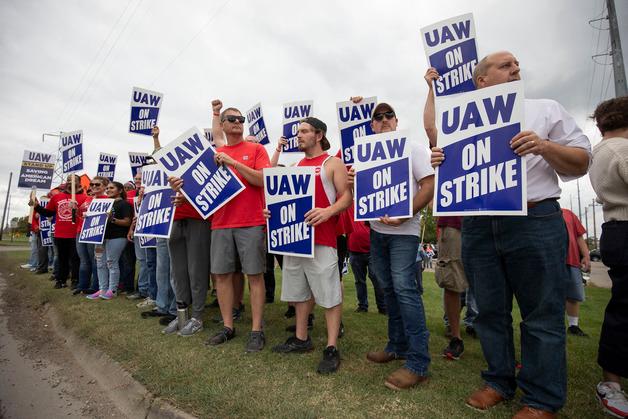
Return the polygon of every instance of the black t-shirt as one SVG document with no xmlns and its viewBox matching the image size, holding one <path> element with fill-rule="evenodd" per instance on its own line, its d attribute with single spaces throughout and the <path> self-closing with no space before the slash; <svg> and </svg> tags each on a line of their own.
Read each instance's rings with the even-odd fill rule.
<svg viewBox="0 0 628 419">
<path fill-rule="evenodd" d="M 112 223 L 111 220 L 114 219 L 120 220 L 126 218 L 131 218 L 133 215 L 133 207 L 124 199 L 118 199 L 113 204 L 111 217 L 108 222 L 105 234 L 105 239 L 126 238 L 130 226 L 122 226 Z"/>
</svg>

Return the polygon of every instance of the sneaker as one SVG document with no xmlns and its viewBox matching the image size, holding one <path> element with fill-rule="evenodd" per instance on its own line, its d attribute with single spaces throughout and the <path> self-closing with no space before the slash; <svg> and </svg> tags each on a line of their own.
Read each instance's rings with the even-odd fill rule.
<svg viewBox="0 0 628 419">
<path fill-rule="evenodd" d="M 249 335 L 249 339 L 247 343 L 245 348 L 245 352 L 249 353 L 253 352 L 257 352 L 261 351 L 264 347 L 265 343 L 265 337 L 263 331 L 252 331 Z"/>
<path fill-rule="evenodd" d="M 315 317 L 313 313 L 312 313 L 308 315 L 308 321 L 307 330 L 312 330 Z M 286 331 L 294 333 L 296 332 L 296 325 L 290 325 L 285 328 Z"/>
<path fill-rule="evenodd" d="M 462 340 L 458 338 L 454 337 L 450 341 L 448 345 L 443 352 L 443 357 L 452 360 L 458 360 L 464 351 L 464 345 Z"/>
<path fill-rule="evenodd" d="M 173 334 L 178 331 L 178 320 L 176 317 L 168 323 L 167 327 L 163 329 L 161 333 L 166 335 Z"/>
<path fill-rule="evenodd" d="M 383 315 L 387 315 L 387 310 L 384 308 L 378 308 L 378 313 Z"/>
<path fill-rule="evenodd" d="M 580 337 L 588 337 L 588 336 L 579 326 L 575 325 L 568 327 L 567 332 L 568 334 Z"/>
<path fill-rule="evenodd" d="M 368 308 L 362 307 L 357 307 L 355 311 L 357 313 L 366 313 L 368 312 Z"/>
<path fill-rule="evenodd" d="M 292 336 L 287 339 L 285 343 L 277 345 L 272 348 L 272 351 L 278 353 L 293 353 L 291 352 L 300 353 L 308 352 L 313 350 L 313 345 L 310 337 L 308 336 L 307 340 L 299 340 L 296 336 Z"/>
<path fill-rule="evenodd" d="M 100 299 L 101 291 L 99 290 L 95 292 L 86 296 L 87 299 L 93 300 Z"/>
<path fill-rule="evenodd" d="M 131 300 L 136 300 L 145 299 L 146 297 L 142 295 L 138 292 L 134 292 L 136 293 L 128 294 L 126 297 L 126 299 Z"/>
<path fill-rule="evenodd" d="M 328 346 L 323 352 L 323 358 L 320 362 L 316 371 L 320 374 L 327 374 L 332 373 L 338 370 L 340 363 L 340 356 L 339 352 L 336 347 L 332 346 Z"/>
<path fill-rule="evenodd" d="M 188 321 L 182 329 L 177 333 L 179 336 L 188 337 L 193 335 L 203 330 L 203 325 L 202 321 L 192 317 Z"/>
<path fill-rule="evenodd" d="M 68 287 L 66 283 L 56 282 L 54 286 L 52 287 L 55 289 L 59 289 Z"/>
<path fill-rule="evenodd" d="M 626 393 L 624 393 L 618 383 L 608 382 L 601 382 L 597 384 L 596 391 L 596 396 L 605 412 L 613 416 L 620 418 L 624 418 L 628 417 L 628 401 Z"/>
<path fill-rule="evenodd" d="M 109 290 L 101 294 L 100 297 L 102 299 L 109 300 L 115 297 L 116 295 L 115 291 Z"/>
<path fill-rule="evenodd" d="M 140 314 L 142 318 L 160 317 L 164 317 L 168 315 L 168 313 L 164 313 L 158 310 L 156 309 L 158 308 L 154 308 L 149 310 L 141 312 Z"/>
<path fill-rule="evenodd" d="M 159 319 L 159 324 L 164 326 L 169 325 L 171 321 L 177 318 L 175 315 L 168 314 Z"/>
<path fill-rule="evenodd" d="M 235 337 L 235 328 L 233 329 L 225 327 L 221 331 L 210 337 L 205 343 L 205 345 L 214 346 L 227 342 Z"/>
<path fill-rule="evenodd" d="M 466 326 L 465 331 L 466 334 L 474 339 L 477 338 L 477 333 L 474 328 L 473 326 Z"/>
<path fill-rule="evenodd" d="M 31 267 L 32 266 L 28 263 L 24 264 L 22 264 L 21 263 L 20 268 L 25 269 L 30 269 Z"/>
<path fill-rule="evenodd" d="M 296 315 L 294 306 L 288 306 L 288 307 L 285 313 L 284 314 L 284 318 L 289 319 L 295 317 L 295 315 Z"/>
<path fill-rule="evenodd" d="M 147 308 L 151 307 L 156 306 L 156 301 L 152 300 L 150 297 L 146 297 L 144 300 L 137 304 L 136 305 L 137 308 Z"/>
</svg>

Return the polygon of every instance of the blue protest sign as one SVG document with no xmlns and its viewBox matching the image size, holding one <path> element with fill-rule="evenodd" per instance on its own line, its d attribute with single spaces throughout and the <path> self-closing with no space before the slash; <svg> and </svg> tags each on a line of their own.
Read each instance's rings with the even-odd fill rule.
<svg viewBox="0 0 628 419">
<path fill-rule="evenodd" d="M 340 132 L 342 156 L 342 159 L 346 166 L 353 165 L 354 161 L 352 152 L 355 138 L 373 134 L 371 127 L 371 123 L 372 113 L 377 103 L 377 97 L 370 97 L 364 99 L 358 104 L 349 101 L 337 103 L 338 124 Z"/>
<path fill-rule="evenodd" d="M 434 215 L 527 215 L 526 196 L 526 167 L 525 160 L 518 156 L 511 150 L 509 142 L 521 130 L 524 116 L 524 95 L 523 82 L 510 82 L 451 97 L 442 98 L 437 101 L 436 108 L 437 127 L 439 131 L 438 146 L 443 149 L 446 160 L 437 168 L 435 182 Z"/>
<path fill-rule="evenodd" d="M 108 199 L 95 199 L 91 201 L 83 221 L 83 224 L 79 236 L 79 243 L 103 244 L 108 218 L 108 213 L 111 211 L 114 201 L 115 200 L 106 198 Z"/>
<path fill-rule="evenodd" d="M 48 247 L 53 246 L 52 230 L 51 232 L 52 225 L 51 218 L 39 215 L 40 230 L 40 234 L 42 245 Z M 45 208 L 48 204 L 48 200 L 44 199 L 39 200 L 40 206 Z"/>
<path fill-rule="evenodd" d="M 157 244 L 156 238 L 154 237 L 146 237 L 138 236 L 139 240 L 140 248 L 156 248 Z"/>
<path fill-rule="evenodd" d="M 60 142 L 61 142 L 62 164 L 62 169 L 64 174 L 73 173 L 80 170 L 83 170 L 83 158 L 82 139 L 83 132 L 81 130 L 71 132 L 63 133 L 62 132 Z"/>
<path fill-rule="evenodd" d="M 139 210 L 137 213 L 137 220 L 134 234 L 139 237 L 152 237 L 169 238 L 174 218 L 174 211 L 172 200 L 174 192 L 170 187 L 168 183 L 167 176 L 157 165 L 149 165 L 142 168 L 142 184 L 145 188 Z"/>
<path fill-rule="evenodd" d="M 267 168 L 263 170 L 266 207 L 270 212 L 271 216 L 267 221 L 267 236 L 268 252 L 278 254 L 314 258 L 314 228 L 305 222 L 305 214 L 314 207 L 315 167 L 292 167 L 290 168 Z"/>
<path fill-rule="evenodd" d="M 283 105 L 283 137 L 285 137 L 287 141 L 287 145 L 283 146 L 283 152 L 299 152 L 297 136 L 298 125 L 301 120 L 307 117 L 313 116 L 313 101 L 309 100 L 310 101 L 304 101 L 288 103 Z"/>
<path fill-rule="evenodd" d="M 18 182 L 18 188 L 26 188 L 31 189 L 34 187 L 37 189 L 50 189 L 54 172 L 55 160 L 53 155 L 34 151 L 25 150 L 23 156 Z"/>
<path fill-rule="evenodd" d="M 356 138 L 354 148 L 355 189 L 354 198 L 354 215 L 356 221 L 376 220 L 386 215 L 391 218 L 404 218 L 412 216 L 412 178 L 410 140 L 406 132 L 402 131 L 394 131 L 385 133 Z"/>
<path fill-rule="evenodd" d="M 129 152 L 129 157 L 132 175 L 134 178 L 137 173 L 138 169 L 145 165 L 149 155 L 148 153 L 134 152 Z"/>
<path fill-rule="evenodd" d="M 100 152 L 96 175 L 97 176 L 108 178 L 111 181 L 113 181 L 117 162 L 117 157 L 118 156 Z"/>
<path fill-rule="evenodd" d="M 129 128 L 129 132 L 144 135 L 151 136 L 152 128 L 157 125 L 159 113 L 163 98 L 163 94 L 154 91 L 133 87 L 131 102 L 131 112 Z"/>
<path fill-rule="evenodd" d="M 247 120 L 249 127 L 249 134 L 256 137 L 257 143 L 264 145 L 270 143 L 261 107 L 261 103 L 258 103 L 246 112 Z"/>
<path fill-rule="evenodd" d="M 441 77 L 434 83 L 436 96 L 442 96 L 475 90 L 472 78 L 473 69 L 478 62 L 478 57 L 476 45 L 474 20 L 472 14 L 466 14 L 439 22 L 421 29 L 421 33 L 424 47 L 430 67 L 435 67 Z"/>
<path fill-rule="evenodd" d="M 213 136 L 212 129 L 210 128 L 204 128 L 203 131 L 204 131 L 204 135 L 207 140 L 211 145 L 214 148 L 216 148 L 215 142 Z"/>
<path fill-rule="evenodd" d="M 245 186 L 229 167 L 223 166 L 217 167 L 214 160 L 215 151 L 207 142 L 200 131 L 196 128 L 191 128 L 154 154 L 154 158 L 167 175 L 182 178 L 184 183 L 181 192 L 201 216 L 205 219 L 244 190 Z"/>
</svg>

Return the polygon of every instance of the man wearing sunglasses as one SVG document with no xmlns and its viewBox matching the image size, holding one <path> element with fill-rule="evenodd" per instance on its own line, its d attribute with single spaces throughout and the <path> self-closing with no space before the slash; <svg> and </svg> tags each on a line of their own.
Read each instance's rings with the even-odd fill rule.
<svg viewBox="0 0 628 419">
<path fill-rule="evenodd" d="M 207 344 L 212 345 L 222 344 L 235 336 L 233 320 L 234 293 L 232 284 L 239 269 L 237 262 L 239 258 L 242 273 L 248 275 L 252 318 L 252 330 L 245 348 L 247 352 L 256 352 L 263 349 L 265 342 L 262 326 L 263 310 L 265 302 L 265 291 L 263 275 L 265 271 L 266 252 L 265 239 L 265 228 L 262 169 L 270 166 L 269 158 L 264 146 L 243 140 L 245 118 L 237 108 L 226 108 L 220 115 L 222 129 L 228 141 L 225 146 L 217 148 L 215 158 L 217 164 L 230 166 L 245 186 L 243 191 L 213 214 L 212 222 L 211 253 L 211 271 L 216 277 L 217 295 L 224 326 L 223 330 L 208 339 Z M 214 106 L 214 114 L 219 113 L 220 109 Z"/>
<path fill-rule="evenodd" d="M 388 343 L 383 350 L 369 352 L 366 357 L 370 361 L 376 363 L 386 363 L 399 359 L 406 359 L 405 364 L 387 377 L 384 383 L 387 387 L 395 390 L 408 389 L 427 380 L 430 358 L 428 348 L 429 333 L 427 329 L 422 297 L 422 284 L 417 282 L 417 264 L 415 263 L 419 241 L 420 210 L 428 204 L 432 198 L 434 183 L 434 172 L 430 165 L 428 148 L 416 142 L 410 142 L 412 160 L 413 192 L 413 217 L 400 220 L 381 217 L 379 221 L 370 221 L 371 254 L 374 272 L 384 293 L 388 315 Z M 388 103 L 379 103 L 373 111 L 371 125 L 375 134 L 396 131 L 398 122 L 394 109 Z M 363 98 L 354 96 L 353 101 L 357 103 Z M 353 168 L 350 172 L 350 183 L 353 177 Z"/>
</svg>

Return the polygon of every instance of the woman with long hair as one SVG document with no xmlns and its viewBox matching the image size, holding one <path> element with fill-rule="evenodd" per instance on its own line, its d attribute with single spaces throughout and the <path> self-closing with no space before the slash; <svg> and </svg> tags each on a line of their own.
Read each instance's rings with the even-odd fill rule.
<svg viewBox="0 0 628 419">
<path fill-rule="evenodd" d="M 109 216 L 105 233 L 105 238 L 103 245 L 95 247 L 95 253 L 98 270 L 99 286 L 100 290 L 86 297 L 90 299 L 110 299 L 116 296 L 118 284 L 120 279 L 119 259 L 126 245 L 128 229 L 132 220 L 133 209 L 126 199 L 126 193 L 122 184 L 114 181 L 108 184 L 106 190 L 107 197 L 115 200 Z"/>
</svg>

